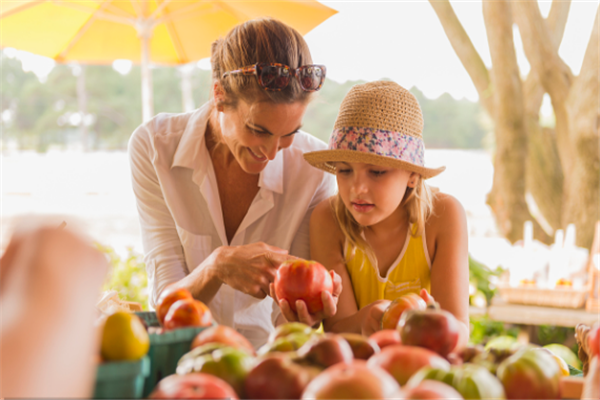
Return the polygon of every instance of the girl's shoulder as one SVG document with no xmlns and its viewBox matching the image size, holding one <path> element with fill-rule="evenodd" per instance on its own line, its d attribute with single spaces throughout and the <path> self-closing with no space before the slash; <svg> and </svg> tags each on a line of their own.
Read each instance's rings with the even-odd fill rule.
<svg viewBox="0 0 600 400">
<path fill-rule="evenodd" d="M 339 228 L 334 212 L 333 203 L 336 199 L 336 196 L 332 196 L 317 204 L 313 211 L 312 215 L 311 220 L 317 222 L 321 224 L 325 227 L 335 227 Z"/>
<path fill-rule="evenodd" d="M 460 227 L 462 224 L 466 224 L 466 214 L 463 206 L 455 197 L 449 194 L 441 192 L 437 192 L 433 199 L 433 203 L 432 212 L 426 223 L 426 231 L 433 233 L 448 229 L 454 230 L 456 227 Z"/>
</svg>

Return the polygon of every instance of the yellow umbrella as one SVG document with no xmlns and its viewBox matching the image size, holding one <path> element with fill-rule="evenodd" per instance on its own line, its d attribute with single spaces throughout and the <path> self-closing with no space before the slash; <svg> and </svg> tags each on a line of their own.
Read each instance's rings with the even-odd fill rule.
<svg viewBox="0 0 600 400">
<path fill-rule="evenodd" d="M 62 63 L 75 61 L 88 64 L 108 64 L 117 59 L 126 59 L 142 64 L 142 83 L 143 115 L 145 121 L 153 115 L 151 83 L 150 62 L 165 65 L 184 64 L 210 56 L 210 45 L 218 37 L 224 35 L 234 26 L 242 22 L 259 17 L 273 17 L 291 25 L 303 35 L 337 12 L 315 0 L 270 0 L 266 1 L 230 0 L 211 1 L 195 0 L 0 0 L 0 48 L 10 47 L 49 57 Z"/>
</svg>

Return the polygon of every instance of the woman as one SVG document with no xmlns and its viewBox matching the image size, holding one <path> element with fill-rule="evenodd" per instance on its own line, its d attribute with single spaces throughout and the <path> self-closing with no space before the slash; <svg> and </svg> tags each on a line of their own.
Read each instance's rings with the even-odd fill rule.
<svg viewBox="0 0 600 400">
<path fill-rule="evenodd" d="M 302 305 L 296 316 L 285 302 L 280 303 L 283 311 L 267 295 L 278 266 L 293 256 L 308 258 L 310 253 L 308 236 L 310 215 L 316 205 L 335 192 L 334 178 L 312 168 L 303 159 L 303 152 L 326 149 L 325 143 L 299 130 L 311 95 L 321 87 L 325 78 L 325 67 L 313 65 L 308 48 L 300 33 L 274 19 L 260 19 L 239 25 L 212 46 L 211 62 L 213 71 L 210 101 L 195 112 L 175 115 L 161 114 L 138 128 L 130 140 L 129 149 L 134 191 L 137 199 L 151 296 L 150 303 L 154 306 L 164 288 L 173 282 L 190 290 L 194 297 L 206 303 L 218 323 L 233 327 L 259 347 L 278 323 L 298 319 L 312 325 L 335 312 L 335 297 L 326 294 L 326 312 L 310 316 Z M 335 295 L 341 291 L 341 279 L 336 277 Z"/>
</svg>

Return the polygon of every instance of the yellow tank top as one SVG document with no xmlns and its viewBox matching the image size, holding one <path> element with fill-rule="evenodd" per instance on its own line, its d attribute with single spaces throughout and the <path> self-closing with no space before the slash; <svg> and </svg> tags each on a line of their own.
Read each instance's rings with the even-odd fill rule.
<svg viewBox="0 0 600 400">
<path fill-rule="evenodd" d="M 425 233 L 419 237 L 413 237 L 409 228 L 405 243 L 399 255 L 387 272 L 386 276 L 382 277 L 378 269 L 360 248 L 356 249 L 354 257 L 350 256 L 350 245 L 346 240 L 345 251 L 346 267 L 352 283 L 357 304 L 360 309 L 377 300 L 384 299 L 393 300 L 407 293 L 414 293 L 419 294 L 421 289 L 425 287 L 430 293 L 430 274 L 431 264 L 425 238 Z"/>
</svg>

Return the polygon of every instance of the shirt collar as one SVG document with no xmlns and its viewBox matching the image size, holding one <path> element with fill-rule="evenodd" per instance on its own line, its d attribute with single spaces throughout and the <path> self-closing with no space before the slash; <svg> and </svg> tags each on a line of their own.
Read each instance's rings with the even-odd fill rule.
<svg viewBox="0 0 600 400">
<path fill-rule="evenodd" d="M 287 150 L 285 149 L 278 151 L 274 160 L 268 162 L 264 170 L 260 174 L 259 183 L 259 187 L 261 187 L 277 193 L 282 194 L 283 192 L 284 155 L 282 154 Z"/>
<path fill-rule="evenodd" d="M 195 170 L 199 169 L 202 165 L 202 149 L 205 145 L 204 141 L 206 129 L 210 114 L 213 108 L 213 103 L 210 101 L 197 110 L 193 112 L 189 119 L 176 150 L 171 167 L 183 167 Z"/>
<path fill-rule="evenodd" d="M 213 103 L 210 101 L 192 113 L 176 150 L 171 167 L 180 167 L 189 168 L 197 172 L 202 169 L 205 172 L 208 160 L 205 160 L 207 152 L 202 152 L 205 147 L 205 137 L 206 129 L 210 114 L 213 109 Z M 259 182 L 259 187 L 281 194 L 283 193 L 283 175 L 284 161 L 283 150 L 277 152 L 275 159 L 268 162 L 264 170 L 260 173 Z"/>
</svg>

